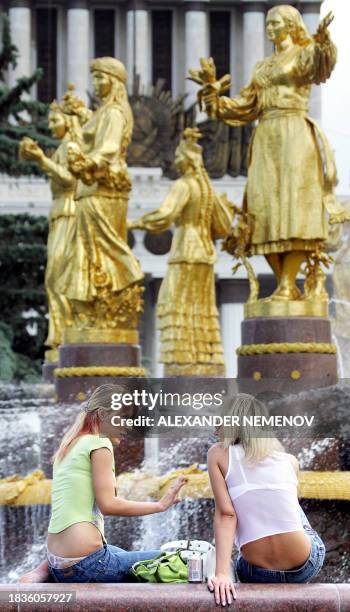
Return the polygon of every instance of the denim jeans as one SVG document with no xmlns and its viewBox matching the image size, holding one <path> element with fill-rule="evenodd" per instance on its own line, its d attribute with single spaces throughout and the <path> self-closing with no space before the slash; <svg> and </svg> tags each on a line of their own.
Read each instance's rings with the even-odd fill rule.
<svg viewBox="0 0 350 612">
<path fill-rule="evenodd" d="M 322 568 L 325 556 L 325 546 L 318 534 L 312 529 L 308 520 L 302 509 L 300 509 L 304 530 L 311 540 L 311 549 L 309 557 L 300 567 L 289 570 L 279 570 L 267 569 L 256 566 L 249 563 L 239 554 L 236 563 L 236 571 L 240 582 L 251 583 L 304 583 L 308 582 L 317 575 Z"/>
<path fill-rule="evenodd" d="M 133 581 L 133 578 L 129 571 L 132 565 L 138 561 L 142 560 L 151 559 L 157 556 L 161 551 L 157 550 L 128 552 L 118 547 L 111 545 L 105 544 L 102 548 L 81 560 L 73 566 L 63 569 L 57 569 L 53 568 L 49 565 L 50 572 L 56 582 L 73 583 L 99 582 L 103 583 L 112 582 L 112 583 Z"/>
</svg>

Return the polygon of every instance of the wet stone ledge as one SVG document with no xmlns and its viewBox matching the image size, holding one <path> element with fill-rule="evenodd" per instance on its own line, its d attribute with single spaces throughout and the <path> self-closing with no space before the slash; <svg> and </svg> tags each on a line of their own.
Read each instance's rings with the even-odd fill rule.
<svg viewBox="0 0 350 612">
<path fill-rule="evenodd" d="M 105 612 L 109 611 L 138 612 L 183 612 L 195 610 L 199 612 L 219 610 L 205 584 L 125 584 L 48 584 L 14 585 L 0 585 L 1 612 L 14 612 L 20 610 L 45 610 L 45 612 L 59 612 L 69 610 L 69 612 Z M 271 612 L 350 612 L 350 584 L 314 584 L 303 585 L 267 585 L 237 584 L 237 600 L 227 609 L 243 612 L 256 612 L 260 610 Z M 39 594 L 58 593 L 62 594 L 68 591 L 75 593 L 76 599 L 75 603 L 64 604 L 6 603 L 5 599 L 8 592 L 26 595 L 34 592 Z"/>
</svg>

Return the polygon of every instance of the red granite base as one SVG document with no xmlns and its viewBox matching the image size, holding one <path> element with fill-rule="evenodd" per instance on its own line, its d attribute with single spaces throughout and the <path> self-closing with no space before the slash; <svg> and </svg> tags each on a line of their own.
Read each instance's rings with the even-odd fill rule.
<svg viewBox="0 0 350 612">
<path fill-rule="evenodd" d="M 132 612 L 158 612 L 189 611 L 194 609 L 198 612 L 205 612 L 218 609 L 213 596 L 208 590 L 206 584 L 132 584 L 128 583 L 118 584 L 49 584 L 7 585 L 0 585 L 1 612 L 16 612 L 20 610 L 43 610 L 50 612 L 66 609 L 72 612 L 105 612 L 109 611 Z M 279 584 L 275 585 L 237 584 L 237 599 L 229 608 L 237 612 L 255 612 L 259 611 L 278 612 L 350 612 L 350 584 L 316 584 L 296 585 Z M 39 594 L 62 593 L 73 591 L 76 596 L 76 601 L 68 604 L 48 603 L 40 605 L 33 603 L 24 604 L 8 603 L 8 592 L 24 595 L 34 592 Z"/>
<path fill-rule="evenodd" d="M 53 383 L 55 382 L 54 375 L 54 369 L 58 367 L 58 363 L 56 362 L 51 363 L 45 362 L 44 362 L 42 366 L 42 377 L 44 382 L 47 383 Z"/>
<path fill-rule="evenodd" d="M 333 385 L 337 383 L 337 365 L 336 354 L 316 352 L 302 352 L 278 353 L 277 348 L 275 353 L 266 353 L 240 354 L 238 358 L 238 378 L 247 380 L 260 381 L 271 379 L 279 379 L 283 381 L 297 381 L 298 390 Z M 241 325 L 242 339 L 242 347 L 247 348 L 251 345 L 260 345 L 260 351 L 263 345 L 276 344 L 305 343 L 319 345 L 332 343 L 330 320 L 319 317 L 257 317 L 244 320 Z"/>
<path fill-rule="evenodd" d="M 95 388 L 103 384 L 117 384 L 121 382 L 122 378 L 118 375 L 112 376 L 106 373 L 106 375 L 92 375 L 87 370 L 92 367 L 106 368 L 122 368 L 139 369 L 141 364 L 141 351 L 139 345 L 121 344 L 109 344 L 88 343 L 84 344 L 69 344 L 60 346 L 59 351 L 59 367 L 62 371 L 67 369 L 67 375 L 61 377 L 55 376 L 55 387 L 58 400 L 65 403 L 83 402 Z M 85 368 L 87 374 L 73 375 L 68 375 L 69 370 L 79 368 L 83 372 Z"/>
</svg>

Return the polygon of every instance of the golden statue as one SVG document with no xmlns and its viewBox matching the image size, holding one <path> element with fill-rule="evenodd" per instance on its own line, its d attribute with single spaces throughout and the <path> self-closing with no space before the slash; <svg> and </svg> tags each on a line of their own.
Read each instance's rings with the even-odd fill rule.
<svg viewBox="0 0 350 612">
<path fill-rule="evenodd" d="M 165 364 L 165 375 L 196 375 L 221 376 L 225 375 L 223 354 L 216 303 L 213 265 L 217 258 L 214 240 L 225 237 L 230 231 L 233 215 L 233 207 L 227 200 L 225 195 L 215 194 L 203 164 L 202 149 L 197 143 L 201 135 L 198 129 L 186 128 L 175 154 L 175 165 L 181 177 L 174 182 L 168 194 L 158 210 L 152 212 L 129 224 L 129 228 L 138 228 L 157 233 L 165 230 L 175 223 L 176 227 L 173 237 L 168 269 L 160 289 L 157 306 L 158 324 L 161 331 L 161 352 L 160 361 Z"/>
<path fill-rule="evenodd" d="M 198 464 L 193 464 L 189 466 L 177 469 L 160 476 L 147 472 L 140 471 L 134 472 L 121 472 L 116 478 L 116 487 L 121 498 L 143 501 L 147 497 L 153 499 L 159 499 L 181 474 L 186 476 L 186 483 L 179 495 L 180 499 L 206 499 L 214 497 L 210 483 L 208 473 L 199 468 Z M 47 478 L 41 470 L 36 470 L 24 477 L 16 474 L 0 479 L 0 506 L 25 506 L 41 504 L 51 505 L 52 480 Z M 299 496 L 303 498 L 331 500 L 349 500 L 350 492 L 350 476 L 348 471 L 317 471 L 301 470 L 299 474 Z"/>
<path fill-rule="evenodd" d="M 102 103 L 83 126 L 82 144 L 72 143 L 68 147 L 68 162 L 70 171 L 78 180 L 75 199 L 77 203 L 76 226 L 71 248 L 65 263 L 65 268 L 58 282 L 60 290 L 70 302 L 73 314 L 73 326 L 65 331 L 65 342 L 124 342 L 134 344 L 138 342 L 137 326 L 139 314 L 142 308 L 142 288 L 139 284 L 143 277 L 138 260 L 134 256 L 127 244 L 127 219 L 128 198 L 131 186 L 126 163 L 127 148 L 130 143 L 133 125 L 133 118 L 126 91 L 127 73 L 122 63 L 114 58 L 104 57 L 93 60 L 91 65 L 92 79 L 96 95 Z"/>
<path fill-rule="evenodd" d="M 233 98 L 219 95 L 229 88 L 230 78 L 228 74 L 217 81 L 214 61 L 201 59 L 201 71 L 190 70 L 190 78 L 201 85 L 199 100 L 210 117 L 218 119 L 234 127 L 259 120 L 250 144 L 248 177 L 242 210 L 253 220 L 252 232 L 247 237 L 245 256 L 264 255 L 276 276 L 278 287 L 271 297 L 259 302 L 268 302 L 266 311 L 256 309 L 256 314 L 278 312 L 279 306 L 276 302 L 291 302 L 289 310 L 290 314 L 302 314 L 304 306 L 309 314 L 314 314 L 312 305 L 322 299 L 327 310 L 327 295 L 317 284 L 317 292 L 310 291 L 311 283 L 307 284 L 308 290 L 303 296 L 296 285 L 296 277 L 302 263 L 306 261 L 311 275 L 318 273 L 320 261 L 324 261 L 323 248 L 328 236 L 328 223 L 341 223 L 350 218 L 335 197 L 336 169 L 329 143 L 317 123 L 307 116 L 311 85 L 323 83 L 329 78 L 336 62 L 336 49 L 327 30 L 333 18 L 329 13 L 321 22 L 315 35 L 311 37 L 298 10 L 288 4 L 269 9 L 266 24 L 268 37 L 275 47 L 274 53 L 256 64 L 250 83 Z"/>
<path fill-rule="evenodd" d="M 49 177 L 53 201 L 49 214 L 49 231 L 47 247 L 47 262 L 45 274 L 45 286 L 48 300 L 49 318 L 49 325 L 48 336 L 45 343 L 51 349 L 45 353 L 46 362 L 56 362 L 58 358 L 57 348 L 62 342 L 62 337 L 65 326 L 71 324 L 72 316 L 70 305 L 66 297 L 57 291 L 56 282 L 60 275 L 67 253 L 71 247 L 74 234 L 75 222 L 75 206 L 74 195 L 76 184 L 76 179 L 68 169 L 67 148 L 69 142 L 81 143 L 81 124 L 88 119 L 89 113 L 85 107 L 83 101 L 73 95 L 74 86 L 70 85 L 68 91 L 63 97 L 61 103 L 53 102 L 50 107 L 49 118 L 49 127 L 54 137 L 61 142 L 53 156 L 49 159 L 36 142 L 27 137 L 23 138 L 20 144 L 19 153 L 23 159 L 37 162 L 40 167 Z"/>
</svg>

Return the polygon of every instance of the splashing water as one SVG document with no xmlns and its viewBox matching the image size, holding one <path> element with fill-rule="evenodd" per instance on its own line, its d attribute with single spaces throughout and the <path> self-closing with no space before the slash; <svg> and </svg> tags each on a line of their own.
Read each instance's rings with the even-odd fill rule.
<svg viewBox="0 0 350 612">
<path fill-rule="evenodd" d="M 55 408 L 53 388 L 47 385 L 0 385 L 0 414 L 4 424 L 0 436 L 0 468 L 2 477 L 18 472 L 24 476 L 39 467 L 50 477 L 52 453 L 67 426 L 71 423 L 80 406 L 76 405 Z M 212 542 L 214 502 L 210 499 L 186 499 L 166 512 L 142 517 L 107 517 L 105 522 L 107 541 L 126 549 L 155 549 L 171 539 L 204 539 Z M 50 515 L 50 506 L 37 505 L 24 507 L 0 506 L 0 581 L 6 583 L 16 583 L 21 574 L 31 569 L 44 558 L 47 528 Z M 349 501 L 339 505 L 310 500 L 311 523 L 320 519 L 320 525 L 341 525 L 341 539 L 338 530 L 330 535 L 327 545 L 334 556 L 334 567 L 330 564 L 321 581 L 349 581 L 350 554 L 345 541 L 350 531 L 348 523 Z M 160 440 L 149 445 L 144 468 L 154 473 L 163 474 L 194 462 L 205 464 L 207 449 L 212 441 L 186 439 Z M 349 415 L 350 397 L 350 387 L 345 381 L 330 389 L 320 389 L 284 399 L 286 406 L 305 397 L 320 412 L 326 405 L 332 415 L 335 406 L 344 411 L 344 419 Z M 303 469 L 336 469 L 329 464 L 328 454 L 333 452 L 333 437 L 320 440 L 304 440 L 296 452 Z M 349 469 L 349 451 L 344 450 L 344 469 Z M 326 467 L 321 463 L 326 460 Z"/>
</svg>

